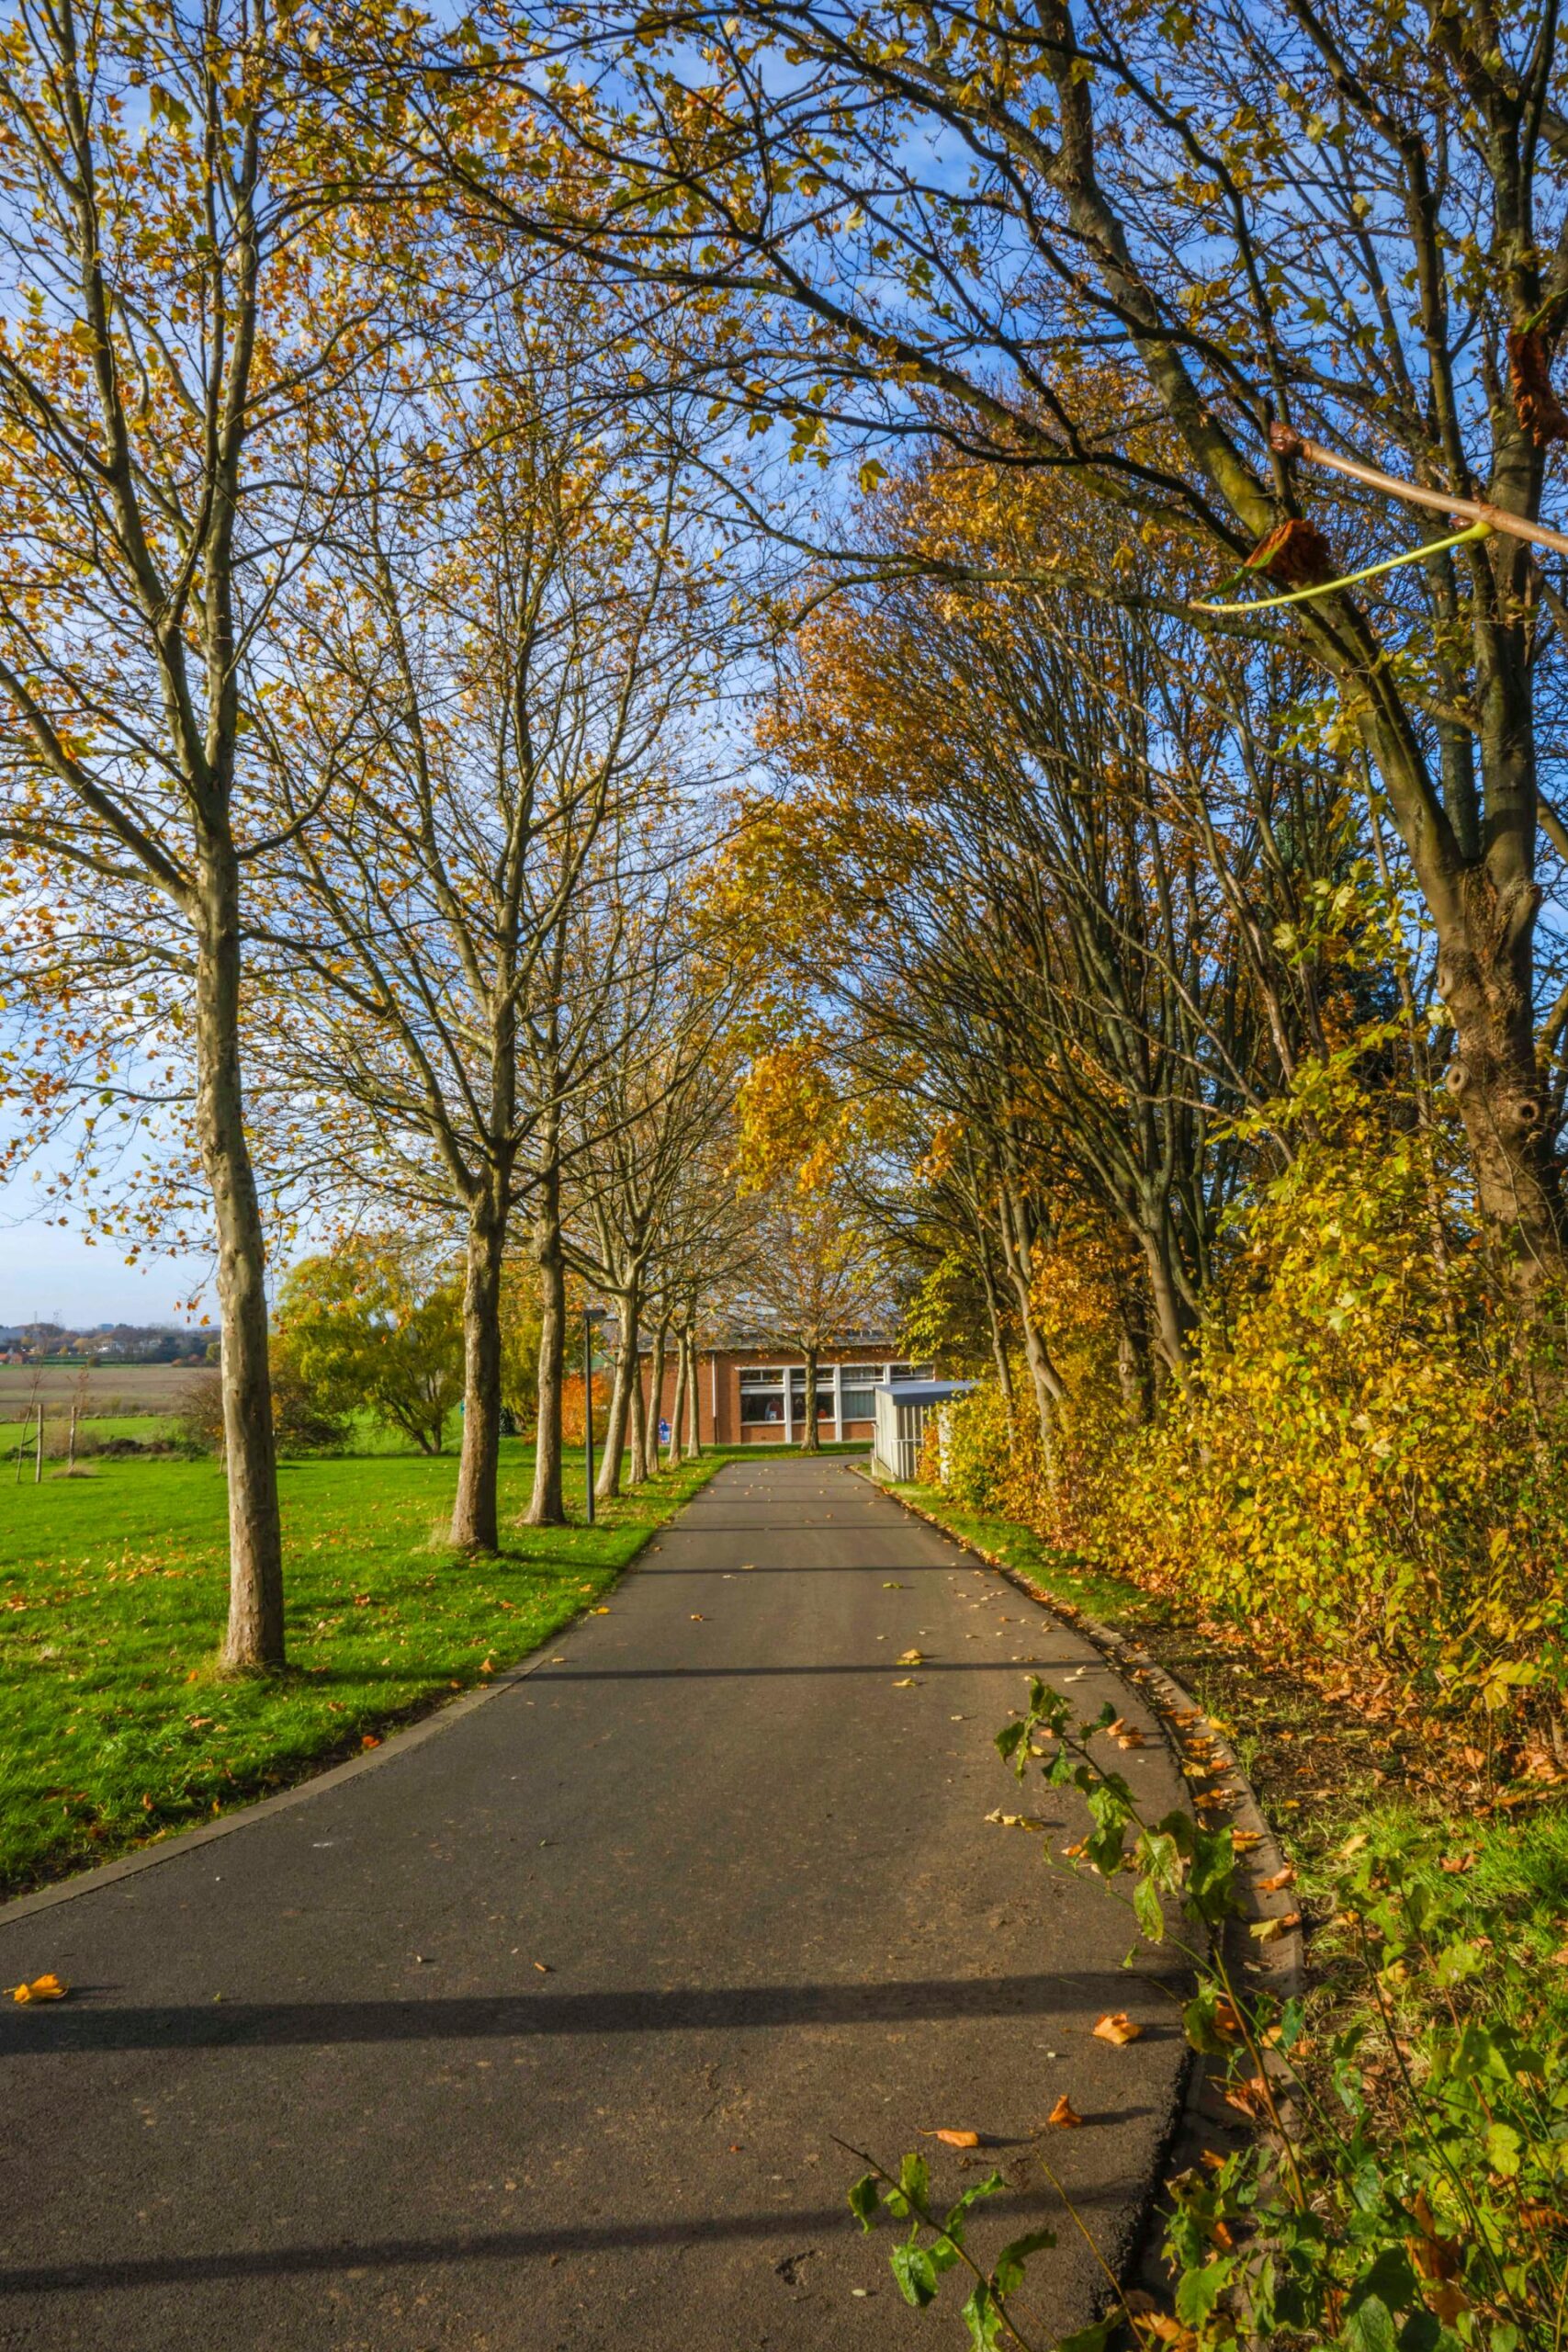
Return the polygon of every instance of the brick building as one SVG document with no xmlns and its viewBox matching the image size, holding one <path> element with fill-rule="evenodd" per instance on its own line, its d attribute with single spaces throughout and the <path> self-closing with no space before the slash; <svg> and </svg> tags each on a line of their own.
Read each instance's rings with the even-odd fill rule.
<svg viewBox="0 0 1568 2352">
<path fill-rule="evenodd" d="M 700 1433 L 704 1444 L 797 1444 L 804 1432 L 806 1374 L 804 1363 L 777 1340 L 722 1342 L 700 1351 L 698 1382 Z M 818 1371 L 818 1421 L 821 1441 L 872 1441 L 874 1423 L 874 1388 L 891 1378 L 909 1379 L 925 1370 L 894 1356 L 886 1337 L 861 1334 L 819 1352 Z M 673 1408 L 675 1376 L 672 1363 L 667 1363 L 660 1418 L 667 1421 Z"/>
</svg>

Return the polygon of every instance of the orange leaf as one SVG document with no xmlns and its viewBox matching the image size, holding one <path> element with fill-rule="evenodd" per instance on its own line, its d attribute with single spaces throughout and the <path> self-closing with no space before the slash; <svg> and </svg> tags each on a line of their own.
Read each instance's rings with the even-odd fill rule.
<svg viewBox="0 0 1568 2352">
<path fill-rule="evenodd" d="M 1263 1893 L 1276 1893 L 1295 1883 L 1296 1873 L 1294 1866 L 1288 1863 L 1279 1871 L 1258 1882 L 1258 1890 Z"/>
<path fill-rule="evenodd" d="M 952 2147 L 967 2149 L 979 2147 L 981 2136 L 974 2130 L 942 2128 L 931 2131 L 919 2131 L 919 2136 L 932 2137 Z"/>
<path fill-rule="evenodd" d="M 381 1744 L 380 1739 L 376 1736 L 367 1733 L 362 1736 L 362 1747 L 367 1750 L 376 1748 Z"/>
<path fill-rule="evenodd" d="M 1047 2120 L 1048 2125 L 1059 2128 L 1075 2128 L 1082 2125 L 1085 2120 L 1073 2109 L 1065 2092 L 1057 2099 Z"/>
<path fill-rule="evenodd" d="M 30 1982 L 24 1982 L 10 1989 L 15 2002 L 21 2004 L 59 2000 L 65 1997 L 71 1989 L 51 1972 L 43 1973 Z"/>
<path fill-rule="evenodd" d="M 1102 2016 L 1092 2030 L 1095 2037 L 1115 2045 L 1124 2045 L 1141 2037 L 1144 2029 L 1124 2012 L 1114 2012 Z"/>
</svg>

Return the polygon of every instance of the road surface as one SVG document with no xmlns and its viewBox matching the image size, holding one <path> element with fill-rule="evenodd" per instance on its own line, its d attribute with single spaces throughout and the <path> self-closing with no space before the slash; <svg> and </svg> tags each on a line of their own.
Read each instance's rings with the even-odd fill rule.
<svg viewBox="0 0 1568 2352">
<path fill-rule="evenodd" d="M 519 1678 L 432 1736 L 232 1830 L 42 1909 L 0 1912 L 0 1984 L 52 1968 L 75 1988 L 56 2007 L 0 2006 L 4 2132 L 0 2167 L 0 2346 L 194 2352 L 882 2352 L 953 2343 L 958 2318 L 909 2311 L 887 2273 L 888 2229 L 863 2239 L 843 2201 L 859 2166 L 836 2138 L 892 2162 L 918 2145 L 945 2195 L 995 2165 L 1011 2184 L 975 2229 L 980 2249 L 1059 2211 L 1048 2165 L 1111 2260 L 1126 2245 L 1178 2098 L 1182 2061 L 1172 1962 L 1149 1954 L 1129 1973 L 1127 1918 L 1102 1891 L 1046 1871 L 1037 1838 L 984 1820 L 1021 1802 L 990 1743 L 1035 1668 L 1146 1724 L 1143 1708 L 1083 1641 L 837 1461 L 788 1456 L 727 1466 L 610 1596 Z M 1025 2302 L 1041 2342 L 1094 2315 L 1100 2278 L 1080 2233 L 1063 2217 L 1058 2250 L 1037 2258 Z M 1166 1749 L 1151 1744 L 1117 1760 L 1160 1810 L 1179 1788 Z M 1091 2034 L 1103 2012 L 1126 2009 L 1146 2030 L 1123 2048 Z M 917 2135 L 946 2126 L 984 2135 L 977 2158 Z M 1082 1817 L 1052 1798 L 1055 1846 L 1077 1834 Z M 1084 2126 L 1045 2128 L 1064 2091 Z"/>
</svg>

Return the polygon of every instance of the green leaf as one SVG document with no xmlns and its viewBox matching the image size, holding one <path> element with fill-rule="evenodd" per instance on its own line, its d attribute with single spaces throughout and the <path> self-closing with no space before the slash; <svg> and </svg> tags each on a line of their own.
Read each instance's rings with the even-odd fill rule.
<svg viewBox="0 0 1568 2352">
<path fill-rule="evenodd" d="M 1151 1878 L 1140 1877 L 1134 1891 L 1133 1903 L 1134 1915 L 1144 1937 L 1151 1943 L 1157 1944 L 1163 1940 L 1165 1933 L 1164 1909 L 1156 1885 Z"/>
<path fill-rule="evenodd" d="M 906 2301 L 914 2308 L 923 2308 L 934 2299 L 937 2291 L 937 2272 L 929 2254 L 922 2248 L 905 2243 L 893 2248 L 890 2259 L 893 2275 Z"/>
<path fill-rule="evenodd" d="M 1115 2318 L 1105 2318 L 1058 2340 L 1054 2352 L 1103 2352 L 1115 2328 Z"/>
<path fill-rule="evenodd" d="M 1023 2234 L 1004 2246 L 997 2257 L 992 2275 L 992 2284 L 996 2294 L 1002 2296 L 1011 2293 L 1023 2280 L 1028 2258 L 1035 2253 L 1055 2247 L 1057 2242 L 1055 2233 L 1048 2228 Z"/>
<path fill-rule="evenodd" d="M 1027 1725 L 1023 1721 L 1008 1724 L 995 1735 L 994 1743 L 998 1753 L 1004 1761 L 1010 1761 L 1016 1750 L 1026 1736 Z"/>
<path fill-rule="evenodd" d="M 987 2285 L 981 2281 L 976 2283 L 963 2307 L 962 2315 L 968 2330 L 971 2352 L 993 2352 L 1001 2341 L 1002 2315 Z"/>
<path fill-rule="evenodd" d="M 877 2215 L 878 2186 L 876 2176 L 868 2173 L 853 2185 L 848 2192 L 848 2200 L 852 2211 L 862 2224 L 863 2230 L 869 2231 L 874 2225 Z"/>
<path fill-rule="evenodd" d="M 1177 2316 L 1191 2327 L 1199 2327 L 1212 2314 L 1235 2267 L 1232 2257 L 1222 2256 L 1200 2268 L 1185 2270 L 1178 2284 L 1175 2296 Z"/>
<path fill-rule="evenodd" d="M 1398 2340 L 1393 2318 L 1386 2305 L 1375 2295 L 1370 2295 L 1350 2313 L 1340 2341 L 1353 2352 L 1397 2352 Z"/>
<path fill-rule="evenodd" d="M 917 2207 L 924 2207 L 929 2198 L 929 2169 L 923 2157 L 916 2152 L 904 2154 L 900 2165 L 899 2187 L 905 2197 Z"/>
<path fill-rule="evenodd" d="M 1524 2142 L 1522 2134 L 1513 2127 L 1495 2120 L 1486 2130 L 1485 2140 L 1488 2159 L 1494 2170 L 1506 2179 L 1516 2178 L 1519 2171 Z"/>
</svg>

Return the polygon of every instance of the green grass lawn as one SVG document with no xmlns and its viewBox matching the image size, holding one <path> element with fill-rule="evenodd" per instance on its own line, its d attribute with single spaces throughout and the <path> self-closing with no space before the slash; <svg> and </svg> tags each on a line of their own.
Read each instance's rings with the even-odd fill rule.
<svg viewBox="0 0 1568 2352">
<path fill-rule="evenodd" d="M 645 1541 L 728 1457 L 712 1453 L 603 1510 L 596 1526 L 545 1532 L 508 1526 L 525 1505 L 532 1477 L 532 1448 L 508 1441 L 502 1448 L 503 1555 L 476 1562 L 452 1555 L 442 1541 L 456 1480 L 456 1462 L 405 1453 L 284 1462 L 280 1471 L 286 1541 L 289 1671 L 280 1679 L 222 1680 L 213 1669 L 226 1609 L 225 1482 L 209 1460 L 93 1460 L 86 1475 L 0 1487 L 0 1894 L 13 1894 L 267 1792 L 526 1654 L 597 1598 Z M 581 1488 L 581 1456 L 568 1463 L 569 1493 Z"/>
<path fill-rule="evenodd" d="M 1063 1603 L 1107 1624 L 1145 1626 L 1168 1614 L 1161 1600 L 1134 1584 L 1072 1554 L 1051 1547 L 1028 1528 L 999 1517 L 988 1516 L 963 1508 L 936 1487 L 884 1481 L 889 1493 L 934 1519 L 955 1534 Z"/>
</svg>

